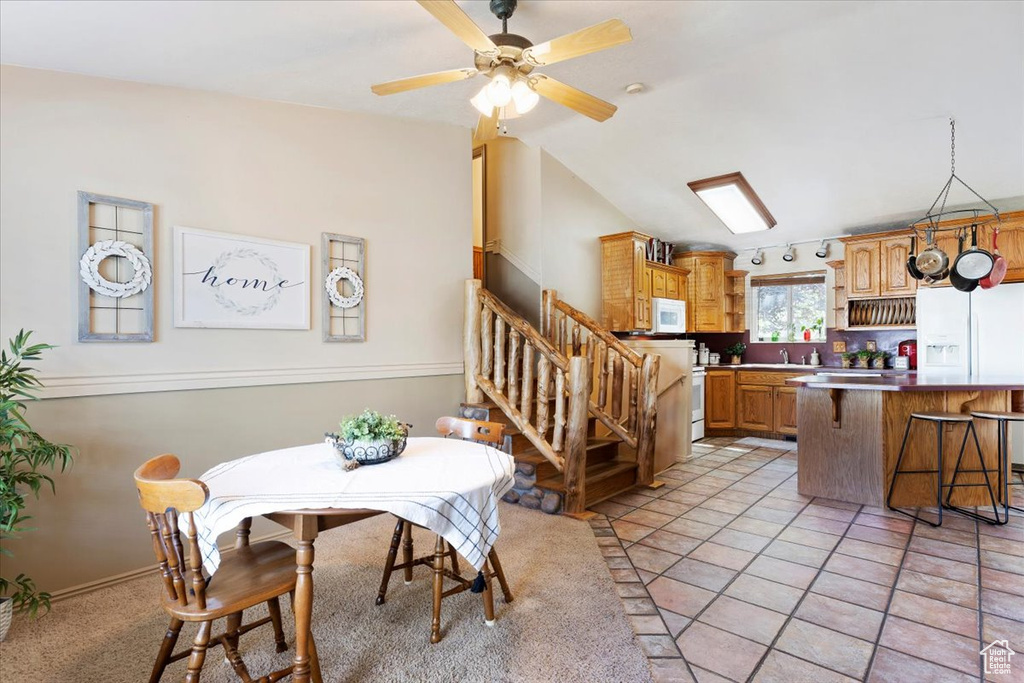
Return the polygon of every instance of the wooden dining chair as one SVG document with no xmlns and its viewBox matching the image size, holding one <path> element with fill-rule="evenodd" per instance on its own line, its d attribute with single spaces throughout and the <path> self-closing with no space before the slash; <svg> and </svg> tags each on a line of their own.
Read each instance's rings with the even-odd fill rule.
<svg viewBox="0 0 1024 683">
<path fill-rule="evenodd" d="M 281 542 L 271 540 L 249 545 L 250 519 L 237 527 L 235 549 L 225 554 L 215 574 L 209 578 L 203 573 L 202 560 L 192 513 L 205 503 L 209 493 L 205 483 L 194 479 L 176 479 L 181 464 L 175 455 L 165 454 L 151 459 L 136 470 L 134 476 L 141 506 L 145 512 L 163 584 L 161 605 L 171 618 L 150 677 L 150 683 L 157 683 L 169 663 L 189 656 L 185 683 L 198 683 L 208 647 L 212 642 L 224 648 L 226 658 L 242 681 L 248 683 L 252 680 L 237 649 L 240 635 L 268 623 L 273 627 L 277 653 L 287 649 L 281 622 L 279 596 L 294 591 L 296 580 L 295 549 Z M 191 647 L 175 654 L 174 650 L 184 622 L 199 622 L 199 627 Z M 265 602 L 270 616 L 242 625 L 243 610 Z M 258 681 L 276 681 L 288 675 L 292 666 L 261 677 Z M 225 632 L 211 637 L 213 621 L 221 618 L 226 618 Z M 179 513 L 184 513 L 185 535 L 189 554 L 186 559 L 179 521 Z M 318 676 L 319 667 L 310 633 L 311 667 Z"/>
<path fill-rule="evenodd" d="M 457 551 L 439 535 L 436 539 L 434 553 L 415 559 L 412 535 L 412 522 L 399 518 L 393 534 L 376 603 L 381 606 L 385 601 L 391 575 L 398 570 L 404 571 L 405 585 L 412 583 L 412 568 L 421 564 L 431 567 L 433 572 L 433 613 L 431 631 L 431 644 L 441 641 L 440 624 L 441 599 L 469 590 L 475 593 L 483 593 L 485 624 L 492 627 L 495 620 L 491 580 L 497 577 L 506 603 L 512 602 L 513 598 L 496 552 L 492 546 L 483 568 L 473 580 L 467 579 L 460 574 Z M 450 417 L 440 417 L 435 424 L 438 433 L 445 438 L 453 437 L 488 444 L 500 449 L 504 443 L 504 424 Z M 457 581 L 456 586 L 446 591 L 443 587 L 444 577 Z M 403 551 L 403 563 L 396 564 L 399 544 Z M 445 560 L 451 561 L 451 570 L 445 567 Z"/>
</svg>

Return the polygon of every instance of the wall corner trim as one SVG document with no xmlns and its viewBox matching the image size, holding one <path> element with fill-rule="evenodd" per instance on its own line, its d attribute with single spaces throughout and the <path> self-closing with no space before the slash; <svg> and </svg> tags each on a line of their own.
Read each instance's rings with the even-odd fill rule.
<svg viewBox="0 0 1024 683">
<path fill-rule="evenodd" d="M 540 283 L 541 274 L 537 269 L 531 266 L 505 246 L 504 242 L 499 239 L 492 242 L 496 242 L 496 249 L 492 248 L 487 249 L 492 253 L 497 252 L 531 280 L 538 284 Z"/>
<path fill-rule="evenodd" d="M 214 370 L 122 375 L 100 375 L 44 377 L 45 388 L 38 393 L 40 399 L 50 399 L 105 395 L 144 393 L 186 390 L 226 388 L 416 377 L 463 374 L 463 362 L 444 362 L 354 366 L 236 370 Z"/>
</svg>

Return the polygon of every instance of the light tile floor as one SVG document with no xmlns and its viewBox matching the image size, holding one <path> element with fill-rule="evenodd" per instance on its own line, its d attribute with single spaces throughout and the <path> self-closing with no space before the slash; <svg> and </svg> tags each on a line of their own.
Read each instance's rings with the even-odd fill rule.
<svg viewBox="0 0 1024 683">
<path fill-rule="evenodd" d="M 621 598 L 658 682 L 812 683 L 842 681 L 954 683 L 983 680 L 982 645 L 1006 638 L 1017 655 L 1010 675 L 988 675 L 984 681 L 1024 682 L 1024 518 L 1017 512 L 1007 526 L 991 526 L 948 512 L 937 529 L 888 510 L 802 496 L 797 491 L 796 452 L 789 443 L 711 437 L 694 445 L 694 458 L 659 475 L 666 485 L 658 489 L 637 488 L 591 508 L 600 515 L 590 521 Z M 1017 506 L 1024 505 L 1024 486 L 1015 493 Z"/>
</svg>

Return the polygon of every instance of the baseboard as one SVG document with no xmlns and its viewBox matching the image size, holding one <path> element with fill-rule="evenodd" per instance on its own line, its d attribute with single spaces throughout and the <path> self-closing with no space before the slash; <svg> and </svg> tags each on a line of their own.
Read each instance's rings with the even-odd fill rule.
<svg viewBox="0 0 1024 683">
<path fill-rule="evenodd" d="M 126 572 L 52 592 L 51 603 L 56 603 L 71 598 L 87 594 L 105 588 L 114 586 L 156 572 L 159 565 L 153 564 Z M 251 539 L 253 543 L 269 540 L 276 540 L 291 537 L 291 531 L 287 530 L 277 532 Z M 233 552 L 234 546 L 221 549 L 222 556 Z"/>
</svg>

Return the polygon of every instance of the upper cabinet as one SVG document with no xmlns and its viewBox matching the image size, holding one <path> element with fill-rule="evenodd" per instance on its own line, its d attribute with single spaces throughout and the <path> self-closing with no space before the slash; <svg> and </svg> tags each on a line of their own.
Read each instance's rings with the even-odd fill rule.
<svg viewBox="0 0 1024 683">
<path fill-rule="evenodd" d="M 896 235 L 889 233 L 883 238 L 877 234 L 843 238 L 845 245 L 845 263 L 846 295 L 848 299 L 883 298 L 914 296 L 918 282 L 910 277 L 905 265 L 910 254 L 910 237 L 908 232 L 904 231 Z"/>
<path fill-rule="evenodd" d="M 695 332 L 714 332 L 743 331 L 732 329 L 738 324 L 743 325 L 743 316 L 726 314 L 736 312 L 728 302 L 729 298 L 726 294 L 727 270 L 730 274 L 741 272 L 732 270 L 735 254 L 730 252 L 695 251 L 682 253 L 674 257 L 675 265 L 688 271 L 686 300 L 687 304 L 688 330 Z"/>
<path fill-rule="evenodd" d="M 601 324 L 607 329 L 617 331 L 650 330 L 652 326 L 652 298 L 684 299 L 687 288 L 687 272 L 671 265 L 646 261 L 646 248 L 650 236 L 637 232 L 626 232 L 601 237 L 602 259 L 602 301 Z"/>
</svg>

